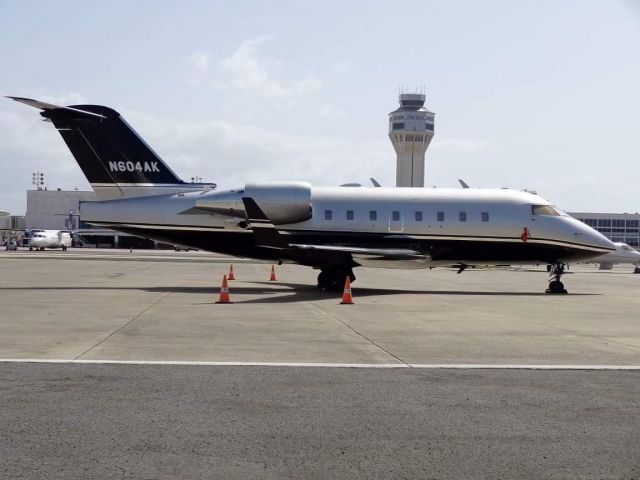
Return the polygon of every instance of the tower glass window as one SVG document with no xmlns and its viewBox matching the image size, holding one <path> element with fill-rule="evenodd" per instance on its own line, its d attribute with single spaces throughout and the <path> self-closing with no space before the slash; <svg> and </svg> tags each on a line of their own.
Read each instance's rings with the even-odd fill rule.
<svg viewBox="0 0 640 480">
<path fill-rule="evenodd" d="M 403 130 L 405 127 L 405 123 L 403 122 L 395 122 L 397 123 L 393 123 L 393 130 Z"/>
</svg>

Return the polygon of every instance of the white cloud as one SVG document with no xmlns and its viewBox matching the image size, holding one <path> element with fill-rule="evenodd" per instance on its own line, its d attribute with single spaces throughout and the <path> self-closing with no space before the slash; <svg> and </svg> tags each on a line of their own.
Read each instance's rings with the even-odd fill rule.
<svg viewBox="0 0 640 480">
<path fill-rule="evenodd" d="M 322 106 L 318 109 L 317 113 L 319 117 L 332 120 L 333 119 L 343 118 L 343 117 L 347 116 L 347 111 L 341 107 L 333 104 L 327 104 Z"/>
<path fill-rule="evenodd" d="M 281 78 L 284 65 L 280 60 L 262 54 L 261 47 L 274 37 L 270 35 L 245 40 L 228 56 L 219 61 L 215 69 L 211 67 L 210 54 L 204 51 L 193 52 L 189 57 L 191 71 L 187 81 L 192 86 L 208 83 L 216 88 L 223 90 L 236 89 L 252 95 L 281 99 L 288 97 L 296 97 L 316 93 L 324 87 L 323 81 L 316 77 L 309 75 L 297 79 L 289 80 Z"/>
<path fill-rule="evenodd" d="M 202 122 L 182 122 L 168 118 L 160 118 L 137 112 L 131 112 L 127 114 L 131 124 L 139 128 L 141 134 L 184 179 L 196 175 L 217 183 L 223 188 L 240 186 L 249 181 L 306 180 L 318 185 L 335 185 L 355 181 L 366 182 L 369 176 L 379 177 L 387 183 L 394 171 L 395 157 L 391 145 L 383 139 L 379 142 L 362 142 L 339 137 L 296 135 L 249 125 L 241 125 L 221 120 Z"/>
<path fill-rule="evenodd" d="M 194 51 L 188 57 L 188 62 L 190 66 L 190 74 L 187 80 L 188 84 L 193 87 L 202 83 L 207 77 L 210 67 L 210 60 L 209 53 L 204 51 Z"/>
</svg>

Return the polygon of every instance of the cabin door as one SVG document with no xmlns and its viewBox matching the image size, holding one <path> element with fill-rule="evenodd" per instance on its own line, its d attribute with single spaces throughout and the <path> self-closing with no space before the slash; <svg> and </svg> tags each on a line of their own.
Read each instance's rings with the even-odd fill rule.
<svg viewBox="0 0 640 480">
<path fill-rule="evenodd" d="M 397 209 L 390 212 L 389 217 L 389 221 L 388 225 L 389 232 L 403 232 L 404 228 L 403 214 L 401 209 Z"/>
</svg>

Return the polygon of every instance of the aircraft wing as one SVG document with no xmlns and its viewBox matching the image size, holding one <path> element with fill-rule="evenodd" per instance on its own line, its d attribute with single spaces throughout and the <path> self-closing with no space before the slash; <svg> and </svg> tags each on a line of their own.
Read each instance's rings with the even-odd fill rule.
<svg viewBox="0 0 640 480">
<path fill-rule="evenodd" d="M 346 253 L 351 254 L 355 257 L 373 257 L 393 259 L 428 259 L 430 255 L 425 255 L 415 250 L 409 249 L 387 248 L 366 248 L 342 246 L 318 245 L 291 244 L 290 248 L 307 251 Z"/>
</svg>

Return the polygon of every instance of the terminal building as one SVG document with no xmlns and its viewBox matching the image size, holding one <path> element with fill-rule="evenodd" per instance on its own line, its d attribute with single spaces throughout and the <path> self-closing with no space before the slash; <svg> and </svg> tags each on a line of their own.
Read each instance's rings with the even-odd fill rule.
<svg viewBox="0 0 640 480">
<path fill-rule="evenodd" d="M 608 238 L 614 242 L 621 242 L 626 243 L 636 249 L 640 248 L 640 213 L 631 214 L 625 213 L 596 213 L 574 212 L 568 214 L 597 230 Z"/>
</svg>

